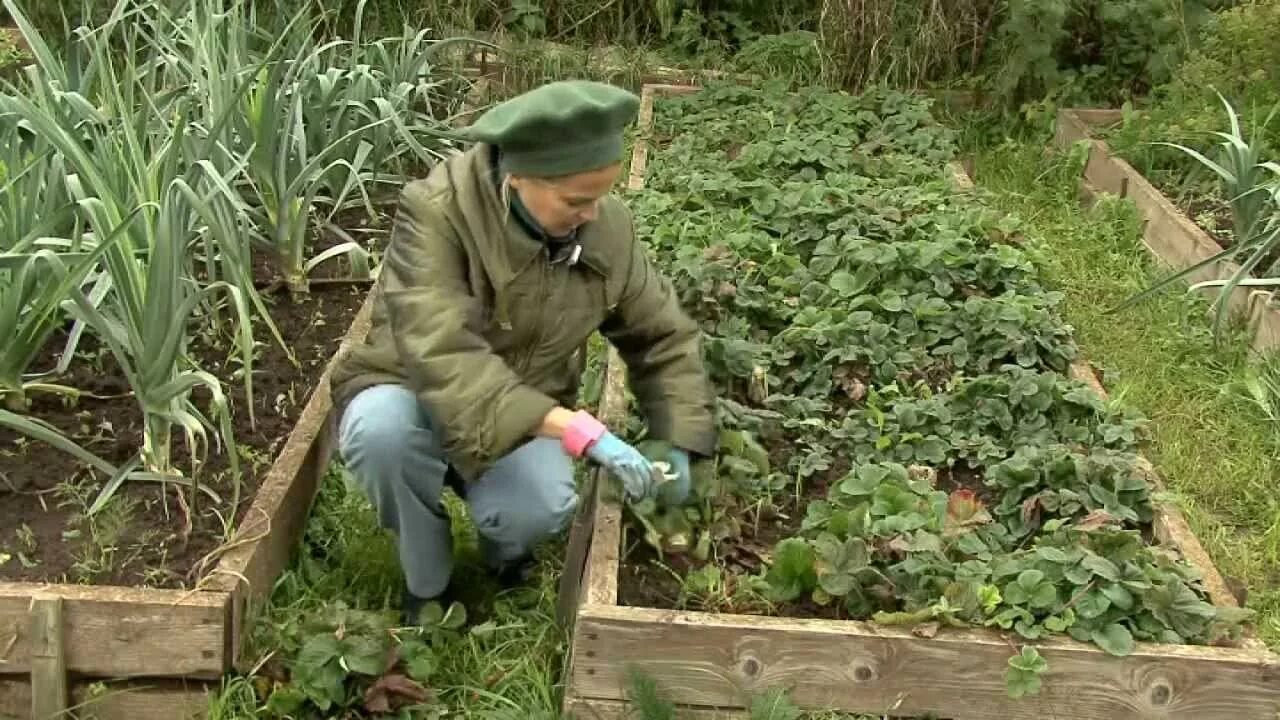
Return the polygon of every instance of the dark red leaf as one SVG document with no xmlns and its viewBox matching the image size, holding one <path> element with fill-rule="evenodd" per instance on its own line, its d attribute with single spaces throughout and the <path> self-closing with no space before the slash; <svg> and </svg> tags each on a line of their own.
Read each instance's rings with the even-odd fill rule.
<svg viewBox="0 0 1280 720">
<path fill-rule="evenodd" d="M 406 705 L 428 702 L 433 695 L 422 685 L 402 674 L 394 673 L 382 676 L 369 687 L 364 696 L 365 708 L 368 713 L 391 713 Z"/>
<path fill-rule="evenodd" d="M 1076 528 L 1085 532 L 1092 532 L 1117 523 L 1117 519 L 1115 517 L 1103 510 L 1095 510 L 1075 524 Z"/>
</svg>

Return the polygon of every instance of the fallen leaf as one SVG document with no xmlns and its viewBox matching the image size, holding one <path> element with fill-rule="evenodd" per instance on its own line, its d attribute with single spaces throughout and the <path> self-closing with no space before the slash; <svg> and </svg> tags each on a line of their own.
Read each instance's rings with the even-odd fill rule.
<svg viewBox="0 0 1280 720">
<path fill-rule="evenodd" d="M 1030 526 L 1038 524 L 1041 514 L 1042 504 L 1040 496 L 1036 495 L 1024 501 L 1022 505 L 1021 512 L 1023 523 Z"/>
<path fill-rule="evenodd" d="M 402 674 L 396 673 L 382 676 L 369 687 L 364 696 L 365 710 L 370 713 L 390 713 L 404 706 L 426 702 L 432 698 L 432 694 L 422 685 Z"/>
<path fill-rule="evenodd" d="M 1110 525 L 1116 524 L 1117 520 L 1114 516 L 1103 510 L 1094 510 L 1075 524 L 1076 529 L 1086 532 L 1090 532 L 1098 530 Z"/>
</svg>

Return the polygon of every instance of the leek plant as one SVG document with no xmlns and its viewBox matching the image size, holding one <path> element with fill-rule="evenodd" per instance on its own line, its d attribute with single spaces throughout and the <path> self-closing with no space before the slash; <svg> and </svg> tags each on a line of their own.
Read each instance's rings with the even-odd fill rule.
<svg viewBox="0 0 1280 720">
<path fill-rule="evenodd" d="M 203 272 L 208 282 L 223 279 L 241 289 L 282 350 L 297 365 L 291 349 L 287 346 L 254 284 L 252 272 L 253 240 L 258 231 L 247 201 L 234 188 L 234 178 L 242 177 L 247 161 L 246 142 L 237 135 L 232 119 L 241 109 L 240 100 L 251 76 L 245 69 L 261 66 L 253 58 L 253 35 L 248 29 L 257 22 L 253 14 L 243 15 L 240 4 L 224 11 L 222 0 L 192 0 L 180 13 L 165 5 L 157 6 L 151 23 L 139 27 L 138 31 L 147 44 L 158 49 L 170 85 L 184 88 L 189 95 L 199 98 L 184 136 L 184 150 L 187 162 L 204 170 L 206 179 L 228 178 L 227 185 L 200 210 L 209 232 L 203 244 Z M 219 304 L 213 303 L 207 308 L 213 329 L 220 334 L 223 326 Z"/>
<path fill-rule="evenodd" d="M 1278 268 L 1277 257 L 1280 252 L 1280 164 L 1262 159 L 1264 144 L 1262 137 L 1266 127 L 1280 110 L 1278 105 L 1254 131 L 1252 139 L 1245 139 L 1238 114 L 1228 101 L 1219 94 L 1229 121 L 1229 132 L 1214 132 L 1220 140 L 1220 160 L 1215 160 L 1195 149 L 1175 143 L 1158 143 L 1179 150 L 1217 175 L 1230 204 L 1233 223 L 1233 241 L 1230 248 L 1167 277 L 1129 300 L 1125 305 L 1138 301 L 1203 268 L 1231 261 L 1239 263 L 1229 277 L 1192 284 L 1190 290 L 1217 289 L 1211 307 L 1215 337 L 1219 337 L 1229 318 L 1230 299 L 1238 287 L 1280 287 L 1280 277 L 1274 276 Z"/>
<path fill-rule="evenodd" d="M 239 317 L 239 340 L 246 390 L 252 407 L 252 342 L 246 302 L 238 286 L 221 281 L 200 285 L 189 274 L 191 248 L 206 230 L 200 223 L 203 209 L 227 187 L 227 178 L 211 178 L 184 163 L 184 130 L 197 98 L 167 93 L 153 57 L 131 51 L 136 38 L 107 25 L 90 42 L 95 70 L 103 75 L 93 102 L 77 92 L 62 90 L 53 79 L 61 68 L 44 69 L 55 58 L 37 56 L 37 65 L 27 68 L 27 91 L 0 96 L 0 114 L 16 117 L 60 154 L 66 167 L 65 187 L 80 217 L 92 228 L 111 239 L 101 250 L 102 263 L 110 279 L 110 291 L 99 306 L 79 287 L 71 287 L 65 307 L 108 346 L 129 383 L 143 415 L 143 443 L 138 462 L 144 472 L 161 477 L 180 477 L 171 454 L 175 426 L 185 435 L 193 460 L 191 507 L 196 507 L 195 478 L 209 446 L 208 435 L 215 425 L 193 402 L 192 391 L 199 386 L 207 392 L 217 432 L 227 450 L 238 504 L 239 468 L 227 402 L 218 379 L 196 367 L 186 350 L 187 335 L 198 305 L 211 293 L 226 293 Z M 114 65 L 113 40 L 125 47 L 120 72 Z M 20 25 L 25 20 L 10 0 L 4 0 Z"/>
<path fill-rule="evenodd" d="M 369 184 L 401 182 L 403 175 L 373 168 L 398 170 L 405 158 L 429 166 L 443 155 L 423 140 L 444 138 L 449 120 L 433 117 L 433 94 L 445 81 L 434 76 L 433 56 L 444 46 L 462 39 L 430 42 L 425 31 L 367 43 L 361 38 L 364 1 L 357 8 L 354 40 L 315 41 L 316 20 L 304 8 L 290 20 L 282 35 L 284 41 L 273 46 L 261 65 L 245 68 L 255 75 L 244 95 L 236 136 L 249 139 L 247 181 L 254 195 L 263 241 L 276 258 L 287 287 L 295 294 L 306 293 L 308 276 L 322 262 L 346 255 L 358 275 L 367 277 L 371 271 L 369 254 L 362 245 L 349 239 L 308 258 L 309 231 L 314 224 L 343 236 L 331 222 L 338 212 L 362 205 L 373 215 Z"/>
<path fill-rule="evenodd" d="M 253 423 L 254 318 L 260 318 L 287 352 L 251 274 L 254 253 L 269 253 L 293 293 L 306 293 L 308 276 L 320 263 L 345 255 L 358 270 L 370 271 L 368 252 L 352 239 L 316 254 L 311 241 L 317 226 L 341 234 L 332 219 L 343 210 L 380 201 L 377 186 L 399 182 L 406 165 L 434 163 L 445 151 L 448 120 L 437 113 L 454 108 L 457 77 L 442 78 L 432 60 L 440 45 L 421 31 L 366 43 L 358 20 L 355 40 L 318 41 L 309 9 L 297 13 L 279 31 L 260 28 L 256 7 L 247 0 L 116 0 L 100 26 L 77 28 L 67 45 L 55 54 L 13 0 L 0 0 L 32 46 L 33 63 L 0 92 L 0 332 L 16 340 L 0 349 L 0 424 L 75 454 L 111 478 L 92 507 L 100 510 L 126 479 L 162 480 L 190 488 L 192 513 L 198 493 L 213 494 L 195 479 L 215 444 L 225 450 L 234 480 L 233 513 L 239 502 L 239 461 L 225 388 L 189 352 L 188 339 L 205 327 L 217 338 L 230 337 L 241 366 L 249 421 Z M 70 322 L 69 347 L 54 374 L 65 370 L 81 332 L 92 332 L 113 355 L 143 415 L 143 443 L 136 456 L 119 467 L 95 457 L 40 420 L 23 416 L 30 390 L 76 392 L 29 370 L 34 356 Z M 194 461 L 187 479 L 174 463 L 173 444 L 184 439 Z"/>
<path fill-rule="evenodd" d="M 30 143 L 16 123 L 0 121 L 0 336 L 6 339 L 0 347 L 0 400 L 10 411 L 21 412 L 28 406 L 27 392 L 38 390 L 74 395 L 75 389 L 51 383 L 29 381 L 26 377 L 32 363 L 60 326 L 64 325 L 67 317 L 61 308 L 71 287 L 84 281 L 97 266 L 97 255 L 81 245 L 84 236 L 73 206 L 64 189 L 65 168 L 59 157 L 33 138 Z M 57 247 L 58 239 L 77 238 L 61 250 Z"/>
</svg>

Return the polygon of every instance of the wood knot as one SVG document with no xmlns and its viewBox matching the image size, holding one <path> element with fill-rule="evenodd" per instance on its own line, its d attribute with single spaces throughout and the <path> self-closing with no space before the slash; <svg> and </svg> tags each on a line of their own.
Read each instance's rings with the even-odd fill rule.
<svg viewBox="0 0 1280 720">
<path fill-rule="evenodd" d="M 1169 704 L 1172 698 L 1172 687 L 1162 682 L 1154 685 L 1150 691 L 1150 699 L 1152 704 L 1156 706 L 1163 706 Z"/>
<path fill-rule="evenodd" d="M 762 663 L 754 657 L 748 656 L 741 661 L 741 670 L 744 675 L 750 678 L 755 678 L 759 676 L 762 670 Z"/>
<path fill-rule="evenodd" d="M 871 666 L 863 664 L 855 665 L 854 672 L 854 678 L 859 682 L 869 682 L 875 678 L 875 671 Z"/>
</svg>

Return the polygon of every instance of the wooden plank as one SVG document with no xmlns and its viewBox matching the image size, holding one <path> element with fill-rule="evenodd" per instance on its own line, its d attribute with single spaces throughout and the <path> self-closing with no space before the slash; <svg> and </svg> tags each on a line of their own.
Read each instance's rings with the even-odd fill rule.
<svg viewBox="0 0 1280 720">
<path fill-rule="evenodd" d="M 67 585 L 42 585 L 31 583 L 0 583 L 0 674 L 31 672 L 32 646 L 28 617 L 33 595 L 63 598 L 66 668 L 73 673 L 102 677 L 187 676 L 212 679 L 221 676 L 230 666 L 227 645 L 230 597 L 226 593 Z"/>
<path fill-rule="evenodd" d="M 1090 150 L 1084 179 L 1098 190 L 1130 199 L 1135 205 L 1144 219 L 1143 243 L 1160 265 L 1179 271 L 1221 253 L 1223 248 L 1202 229 L 1188 218 L 1160 191 L 1123 159 L 1112 154 L 1105 142 L 1092 138 L 1090 131 L 1091 125 L 1082 118 L 1079 111 L 1063 110 L 1059 112 L 1055 140 L 1060 147 L 1067 147 L 1081 140 L 1089 143 Z M 1238 269 L 1239 265 L 1229 262 L 1219 262 L 1196 271 L 1186 276 L 1189 283 L 1227 278 Z M 1249 290 L 1239 287 L 1232 295 L 1230 302 L 1234 312 L 1243 314 L 1249 312 Z M 1212 295 L 1217 291 L 1206 289 L 1207 294 Z"/>
<path fill-rule="evenodd" d="M 1199 571 L 1205 591 L 1213 605 L 1220 607 L 1239 607 L 1239 602 L 1210 556 L 1198 539 L 1179 508 L 1158 495 L 1167 492 L 1167 487 L 1155 466 L 1145 456 L 1139 455 L 1139 462 L 1156 497 L 1151 500 L 1153 511 L 1152 529 L 1156 540 L 1162 544 L 1175 548 L 1184 559 Z M 1109 398 L 1106 389 L 1086 362 L 1078 361 L 1070 367 L 1070 376 L 1087 384 L 1102 398 Z M 1250 632 L 1244 638 L 1243 647 L 1262 650 L 1267 647 Z"/>
<path fill-rule="evenodd" d="M 330 377 L 337 363 L 356 345 L 363 342 L 370 329 L 375 302 L 376 289 L 369 293 L 334 355 L 326 367 L 284 446 L 260 487 L 239 529 L 203 586 L 211 590 L 232 593 L 230 656 L 237 662 L 242 662 L 243 634 L 255 605 L 269 594 L 276 580 L 287 565 L 301 535 L 320 484 L 327 470 L 334 443 Z"/>
<path fill-rule="evenodd" d="M 81 683 L 71 688 L 72 703 L 65 720 L 200 720 L 208 715 L 211 690 L 216 692 L 218 685 L 192 681 L 170 680 L 100 683 Z M 31 685 L 28 679 L 0 676 L 0 720 L 26 720 L 30 719 Z"/>
<path fill-rule="evenodd" d="M 1152 498 L 1153 516 L 1153 533 L 1160 543 L 1176 548 L 1185 560 L 1201 573 L 1205 590 L 1213 604 L 1220 607 L 1238 607 L 1239 603 L 1209 555 L 1197 538 L 1179 508 L 1160 497 Z M 1103 399 L 1109 398 L 1108 393 L 1087 362 L 1080 360 L 1071 365 L 1069 373 L 1072 378 L 1086 383 Z M 1143 456 L 1139 455 L 1141 466 L 1156 494 L 1165 492 L 1166 486 L 1153 464 Z M 964 168 L 952 162 L 950 166 L 956 185 L 963 189 L 971 189 L 974 185 Z M 1251 637 L 1245 641 L 1247 647 L 1260 648 L 1266 647 L 1259 641 Z"/>
<path fill-rule="evenodd" d="M 956 162 L 952 162 L 947 165 L 950 180 L 958 192 L 969 192 L 975 189 L 974 182 L 966 170 L 963 164 Z"/>
<path fill-rule="evenodd" d="M 1017 650 L 1014 640 L 990 631 L 943 631 L 930 640 L 916 637 L 907 629 L 876 626 L 868 623 L 726 615 L 588 605 L 580 610 L 571 680 L 575 698 L 624 700 L 628 673 L 634 668 L 653 678 L 675 701 L 696 706 L 745 707 L 745 698 L 768 689 L 787 688 L 800 707 L 897 716 L 929 715 L 990 720 L 1039 720 L 1044 717 L 1221 719 L 1274 718 L 1280 711 L 1280 657 L 1259 650 L 1142 644 L 1128 657 L 1111 657 L 1094 646 L 1060 638 L 1035 643 L 1048 664 L 1041 694 L 1017 700 L 1009 698 L 1004 676 L 1008 660 Z"/>
<path fill-rule="evenodd" d="M 557 604 L 557 621 L 561 628 L 572 629 L 577 609 L 581 603 L 594 524 L 595 509 L 598 501 L 599 471 L 589 471 L 580 496 L 580 502 L 571 525 L 564 555 L 564 565 L 558 585 Z"/>
<path fill-rule="evenodd" d="M 1179 509 L 1159 498 L 1153 498 L 1152 503 L 1154 516 L 1152 521 L 1153 533 L 1159 542 L 1176 547 L 1205 575 L 1206 589 L 1215 605 L 1230 607 L 1238 606 L 1233 594 L 1229 590 L 1186 522 Z M 1076 361 L 1070 368 L 1070 377 L 1086 384 L 1104 400 L 1109 399 L 1109 394 L 1090 366 L 1084 361 Z M 1140 463 L 1154 492 L 1161 493 L 1167 489 L 1151 461 L 1140 455 Z"/>
<path fill-rule="evenodd" d="M 571 720 L 633 720 L 636 716 L 633 709 L 628 703 L 608 700 L 595 700 L 579 698 L 568 698 L 565 705 L 565 715 Z M 739 720 L 749 717 L 743 709 L 731 710 L 723 710 L 682 706 L 678 708 L 677 717 L 681 720 Z"/>
<path fill-rule="evenodd" d="M 577 608 L 583 601 L 584 589 L 589 587 L 589 559 L 595 527 L 595 518 L 601 503 L 608 498 L 602 491 L 610 481 L 602 470 L 596 469 L 589 473 L 571 529 L 565 554 L 565 564 L 559 584 L 557 606 L 557 618 L 563 628 L 572 628 Z M 613 349 L 609 348 L 604 359 L 605 369 L 597 416 L 606 426 L 617 426 L 625 422 L 627 409 L 625 373 L 621 359 Z M 608 573 L 608 568 L 602 568 L 601 572 Z"/>
<path fill-rule="evenodd" d="M 1239 603 L 1210 557 L 1192 531 L 1184 516 L 1176 506 L 1160 498 L 1153 498 L 1153 531 L 1158 541 L 1177 549 L 1186 561 L 1202 574 L 1205 589 L 1212 603 L 1220 607 L 1238 607 Z M 1087 384 L 1104 400 L 1109 396 L 1107 392 L 1086 361 L 1078 361 L 1070 366 L 1070 376 Z M 1142 467 L 1155 492 L 1162 493 L 1166 488 L 1158 472 L 1150 461 L 1139 455 Z M 951 162 L 950 166 L 957 185 L 963 189 L 972 188 L 973 182 L 961 166 Z M 1251 638 L 1245 641 L 1254 647 L 1263 647 L 1260 641 Z"/>
<path fill-rule="evenodd" d="M 1255 290 L 1249 294 L 1249 326 L 1253 333 L 1252 348 L 1259 353 L 1267 352 L 1280 346 L 1280 313 L 1272 304 L 1275 295 L 1272 291 Z"/>
<path fill-rule="evenodd" d="M 675 95 L 688 94 L 699 91 L 700 87 L 692 85 L 656 84 L 645 84 L 641 90 L 641 102 L 637 122 L 637 136 L 633 146 L 632 158 L 630 162 L 627 188 L 631 190 L 639 190 L 644 187 L 651 141 L 655 98 L 660 95 Z"/>
<path fill-rule="evenodd" d="M 639 190 L 644 187 L 652 125 L 652 120 L 654 108 L 654 91 L 652 86 L 646 84 L 641 91 L 641 98 L 637 124 L 637 132 L 633 147 L 629 170 L 627 188 L 631 190 Z"/>
<path fill-rule="evenodd" d="M 67 670 L 64 649 L 64 628 L 61 597 L 53 596 L 33 599 L 30 612 L 31 664 L 31 685 L 32 689 L 31 716 L 34 720 L 56 720 L 66 712 L 68 704 Z"/>
<path fill-rule="evenodd" d="M 586 604 L 616 604 L 617 600 L 622 523 L 622 510 L 615 493 L 608 492 L 613 480 L 602 473 L 599 477 L 593 521 L 594 530 L 583 581 L 585 589 L 582 600 Z M 611 346 L 608 353 L 601 405 L 601 420 L 607 425 L 616 425 L 626 419 L 627 407 L 625 363 Z"/>
</svg>

